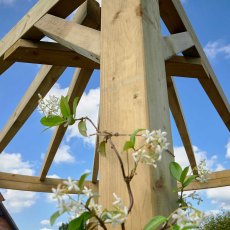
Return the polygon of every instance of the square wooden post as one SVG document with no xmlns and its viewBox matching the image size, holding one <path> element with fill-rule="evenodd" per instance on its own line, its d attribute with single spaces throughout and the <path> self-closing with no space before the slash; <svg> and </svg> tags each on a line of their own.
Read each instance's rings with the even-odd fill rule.
<svg viewBox="0 0 230 230">
<path fill-rule="evenodd" d="M 165 69 L 165 65 L 161 43 L 162 35 L 161 37 L 160 18 L 158 0 L 102 0 L 101 54 L 101 96 L 100 119 L 100 129 L 105 130 L 122 133 L 132 133 L 136 128 L 161 129 L 166 130 L 168 134 L 167 138 L 172 145 L 167 88 Z M 168 167 L 169 163 L 174 160 L 170 154 L 165 152 L 161 161 L 156 171 L 151 166 L 141 165 L 138 169 L 138 174 L 131 183 L 134 194 L 134 207 L 125 228 L 131 230 L 141 230 L 150 218 L 155 215 L 163 214 L 168 215 L 176 206 L 177 194 L 172 192 L 172 189 L 176 187 L 176 183 L 171 179 Z M 100 157 L 100 170 L 99 174 L 100 184 L 99 188 L 100 200 L 104 207 L 110 208 L 113 201 L 113 191 L 126 202 L 124 203 L 128 206 L 128 197 L 126 188 L 122 178 L 120 167 L 116 158 L 112 150 L 107 146 L 109 151 L 106 157 Z M 114 140 L 121 151 L 122 150 L 123 142 L 128 139 L 119 137 Z M 124 152 L 123 157 L 125 162 L 126 157 Z M 132 156 L 129 156 L 131 161 Z"/>
</svg>

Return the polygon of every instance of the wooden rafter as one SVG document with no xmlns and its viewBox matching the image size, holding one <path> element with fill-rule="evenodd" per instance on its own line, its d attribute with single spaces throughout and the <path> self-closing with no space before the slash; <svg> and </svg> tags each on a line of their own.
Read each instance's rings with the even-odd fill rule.
<svg viewBox="0 0 230 230">
<path fill-rule="evenodd" d="M 196 166 L 196 161 L 192 145 L 190 139 L 186 123 L 184 117 L 183 113 L 177 93 L 175 85 L 172 78 L 171 77 L 167 77 L 167 79 L 168 95 L 170 108 L 172 113 L 179 132 L 186 152 L 192 169 L 194 169 L 192 173 L 197 174 L 197 169 L 196 171 L 197 164 Z"/>
<path fill-rule="evenodd" d="M 48 92 L 64 71 L 65 71 L 66 67 L 54 66 L 48 66 L 44 65 L 42 67 L 32 83 L 31 84 L 26 93 L 20 102 L 18 106 L 4 127 L 0 134 L 0 153 L 2 152 L 26 121 L 35 109 L 37 106 L 38 97 L 38 93 L 44 97 Z M 84 23 L 88 26 L 91 26 L 91 21 L 89 20 L 85 21 L 83 16 L 75 19 L 79 19 L 78 23 Z M 80 8 L 79 14 L 81 13 L 86 16 L 86 14 L 80 9 L 85 7 L 86 1 Z"/>
<path fill-rule="evenodd" d="M 169 31 L 173 34 L 184 32 L 188 31 L 192 38 L 195 46 L 188 50 L 183 52 L 184 56 L 189 57 L 195 57 L 201 58 L 204 66 L 208 73 L 206 77 L 199 80 L 205 91 L 215 107 L 228 129 L 230 130 L 230 107 L 228 102 L 219 83 L 211 66 L 204 52 L 192 27 L 180 1 L 176 0 L 160 0 L 159 2 L 160 6 L 160 10 L 161 16 Z"/>
<path fill-rule="evenodd" d="M 56 129 L 54 133 L 45 158 L 40 175 L 40 181 L 44 180 L 48 172 L 54 158 L 57 150 L 63 138 L 66 131 L 65 127 L 61 126 L 57 128 Z M 93 71 L 92 69 L 83 69 L 79 70 L 76 70 L 72 81 L 68 93 L 70 97 L 70 103 L 72 103 L 74 98 L 77 97 L 81 97 Z M 90 0 L 89 1 L 82 5 L 78 10 L 78 11 L 76 15 L 79 15 L 74 18 L 74 20 L 78 20 L 80 21 L 85 16 L 84 20 L 83 21 L 83 25 L 85 24 L 90 27 L 97 29 L 99 28 L 99 25 L 92 20 L 88 19 L 92 18 L 91 13 L 95 12 L 96 15 L 100 15 L 97 12 L 101 10 L 100 9 L 98 2 L 97 4 L 92 3 L 95 2 Z"/>
<path fill-rule="evenodd" d="M 195 78 L 206 78 L 207 76 L 207 72 L 202 62 L 201 58 L 193 58 L 181 56 L 175 56 L 173 57 L 172 57 L 165 62 L 166 68 L 166 72 L 168 76 L 173 76 Z"/>
<path fill-rule="evenodd" d="M 16 174 L 6 173 L 0 172 L 0 188 L 10 189 L 28 191 L 41 192 L 45 192 L 49 193 L 52 192 L 52 188 L 56 188 L 58 184 L 62 183 L 65 179 L 47 178 L 46 177 L 45 181 L 41 182 L 39 177 L 35 176 L 28 176 Z M 96 193 L 98 189 L 96 184 L 92 184 L 92 182 L 87 181 L 86 180 L 85 185 L 94 190 Z"/>
<path fill-rule="evenodd" d="M 48 0 L 50 1 L 44 0 L 40 0 L 17 24 L 0 42 L 0 74 L 7 70 L 13 63 L 12 61 L 3 61 L 4 55 L 7 50 L 16 42 L 21 38 L 26 39 L 36 40 L 38 41 L 44 37 L 43 33 L 34 28 L 34 24 L 43 17 L 46 13 L 50 13 L 61 18 L 65 18 L 75 10 L 79 6 L 85 1 L 83 0 Z"/>
<path fill-rule="evenodd" d="M 192 182 L 189 186 L 184 189 L 187 191 L 196 190 L 205 189 L 216 188 L 221 187 L 230 186 L 230 170 L 223 170 L 225 171 L 220 171 L 211 173 L 208 177 L 208 182 L 204 183 L 201 183 L 197 181 Z"/>
<path fill-rule="evenodd" d="M 93 61 L 57 43 L 49 42 L 36 42 L 28 40 L 20 39 L 11 47 L 7 50 L 4 56 L 4 60 L 8 61 L 21 62 L 35 63 L 51 65 L 62 66 L 67 66 L 83 68 L 88 68 L 99 69 L 100 65 Z"/>
<path fill-rule="evenodd" d="M 164 59 L 167 60 L 173 56 L 186 50 L 187 50 L 193 46 L 194 44 L 191 37 L 188 32 L 181 32 L 183 33 L 174 34 L 163 38 L 162 40 Z"/>
<path fill-rule="evenodd" d="M 51 38 L 59 43 L 64 46 L 98 63 L 100 62 L 100 31 L 81 25 L 56 17 L 52 15 L 47 14 L 39 20 L 34 26 L 41 31 L 47 36 Z"/>
<path fill-rule="evenodd" d="M 73 101 L 76 96 L 80 99 L 91 76 L 93 72 L 93 69 L 77 69 L 72 80 L 68 93 L 70 106 L 72 108 Z M 42 182 L 45 178 L 48 172 L 56 153 L 61 142 L 63 138 L 67 128 L 63 126 L 58 126 L 55 130 L 50 144 L 44 161 L 40 175 L 40 179 Z"/>
<path fill-rule="evenodd" d="M 38 94 L 40 94 L 44 97 L 59 78 L 66 68 L 58 66 L 42 66 L 39 72 L 33 81 L 14 112 L 9 119 L 3 129 L 0 133 L 0 153 L 2 152 L 16 134 L 36 108 L 38 104 Z"/>
</svg>

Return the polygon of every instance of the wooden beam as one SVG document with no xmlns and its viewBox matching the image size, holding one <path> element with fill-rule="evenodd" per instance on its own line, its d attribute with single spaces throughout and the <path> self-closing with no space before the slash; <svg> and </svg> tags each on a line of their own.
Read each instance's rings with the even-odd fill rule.
<svg viewBox="0 0 230 230">
<path fill-rule="evenodd" d="M 78 97 L 80 101 L 80 99 L 91 76 L 93 72 L 93 69 L 77 69 L 72 80 L 68 93 L 70 106 L 72 109 L 72 105 L 75 97 Z M 54 158 L 61 142 L 63 138 L 67 128 L 63 126 L 58 126 L 55 130 L 45 158 L 40 175 L 40 179 L 41 181 L 45 180 L 47 174 Z"/>
<path fill-rule="evenodd" d="M 56 153 L 59 146 L 63 138 L 66 131 L 67 130 L 63 126 L 59 126 L 55 131 L 54 133 L 42 167 L 40 174 L 40 181 L 44 180 L 48 172 Z M 68 93 L 70 97 L 70 103 L 72 103 L 74 98 L 77 97 L 81 97 L 87 84 L 90 77 L 93 71 L 92 69 L 81 69 L 75 71 L 75 73 L 69 89 Z M 98 8 L 100 12 L 100 7 L 98 3 L 95 6 L 94 1 L 90 0 L 89 0 L 83 4 L 82 5 L 78 10 L 77 14 L 78 16 L 73 19 L 77 21 L 78 22 L 82 22 L 84 26 L 85 25 L 96 29 L 101 26 L 96 23 L 92 19 L 91 13 L 95 11 L 98 12 Z"/>
<path fill-rule="evenodd" d="M 41 192 L 45 192 L 50 193 L 52 192 L 52 188 L 56 188 L 58 184 L 62 184 L 61 183 L 66 180 L 64 179 L 48 178 L 47 177 L 45 181 L 41 182 L 38 176 L 27 176 L 23 175 L 15 174 L 0 172 L 0 188 L 18 190 L 26 191 Z M 85 185 L 90 188 L 95 192 L 97 192 L 98 188 L 97 189 L 97 184 L 92 184 L 92 182 L 87 181 L 86 180 Z M 73 193 L 75 192 L 71 192 L 69 193 Z"/>
<path fill-rule="evenodd" d="M 107 130 L 112 132 L 131 133 L 136 129 L 141 127 L 150 129 L 151 130 L 160 128 L 166 130 L 168 134 L 167 138 L 172 144 L 171 134 L 167 88 L 163 51 L 161 44 L 162 40 L 161 35 L 158 1 L 150 1 L 136 0 L 128 1 L 118 0 L 113 1 L 109 0 L 103 0 L 102 9 L 101 46 L 101 92 L 100 115 L 100 124 L 101 130 Z M 138 172 L 131 184 L 135 199 L 134 207 L 126 223 L 126 229 L 138 230 L 142 229 L 147 221 L 154 215 L 168 215 L 176 206 L 177 195 L 172 192 L 172 187 L 177 185 L 168 172 L 169 163 L 173 160 L 173 156 L 164 152 L 162 161 L 158 165 L 157 169 L 143 165 L 138 166 Z M 113 192 L 119 195 L 127 205 L 129 202 L 127 191 L 121 172 L 119 163 L 113 151 L 108 144 L 107 148 L 108 152 L 106 157 L 100 157 L 100 183 L 99 190 L 100 195 L 99 200 L 105 207 L 109 207 L 113 200 Z M 122 149 L 123 145 L 127 138 L 119 137 L 114 140 L 118 149 Z M 126 168 L 127 164 L 126 154 L 121 154 L 124 162 Z M 132 167 L 133 160 L 130 153 L 130 166 Z"/>
<path fill-rule="evenodd" d="M 94 29 L 84 26 L 76 24 L 60 18 L 56 17 L 52 15 L 47 14 L 37 22 L 34 26 L 44 33 L 47 36 L 64 46 L 98 63 L 100 62 L 100 32 Z"/>
<path fill-rule="evenodd" d="M 202 62 L 201 58 L 186 57 L 182 56 L 175 56 L 173 57 L 172 57 L 168 60 L 165 63 L 167 76 L 190 77 L 188 78 L 206 78 L 207 80 L 207 72 Z"/>
<path fill-rule="evenodd" d="M 73 51 L 60 45 L 61 44 L 50 42 L 34 42 L 29 40 L 19 39 L 12 47 L 7 50 L 4 56 L 4 60 L 18 62 L 22 62 L 35 63 L 51 65 L 62 66 L 67 66 L 83 68 L 90 68 L 97 69 L 100 67 L 99 64 L 81 55 L 80 55 Z"/>
<path fill-rule="evenodd" d="M 43 65 L 36 77 L 32 83 L 13 114 L 12 115 L 1 132 L 0 133 L 0 154 L 16 134 L 35 109 L 37 106 L 38 96 L 37 96 L 39 92 L 44 97 L 65 70 L 67 67 L 53 66 L 49 66 Z M 91 26 L 92 25 L 90 20 L 86 21 L 83 16 L 79 17 L 79 21 L 75 21 L 78 23 L 82 23 L 87 26 Z M 80 10 L 78 13 L 84 14 L 84 12 Z M 80 9 L 85 6 L 84 4 L 78 8 Z"/>
<path fill-rule="evenodd" d="M 195 157 L 192 145 L 190 139 L 186 123 L 184 117 L 183 113 L 177 93 L 175 85 L 172 78 L 171 77 L 167 77 L 167 79 L 168 95 L 170 108 L 172 113 L 179 132 L 183 143 L 192 169 L 194 169 L 192 173 L 197 174 L 197 170 L 195 169 L 197 166 Z"/>
<path fill-rule="evenodd" d="M 185 191 L 189 191 L 196 190 L 205 189 L 216 188 L 221 187 L 230 186 L 230 170 L 223 170 L 225 171 L 212 172 L 208 177 L 208 182 L 206 183 L 200 183 L 199 181 L 195 181 L 190 184 L 185 189 Z M 178 186 L 180 186 L 179 183 Z"/>
<path fill-rule="evenodd" d="M 181 33 L 173 34 L 167 37 L 164 37 L 162 40 L 162 44 L 164 52 L 163 51 L 164 57 L 164 59 L 167 60 L 173 56 L 186 50 L 187 50 L 193 46 L 194 46 L 194 43 L 191 37 L 188 32 L 183 32 Z"/>
<path fill-rule="evenodd" d="M 58 66 L 42 66 L 39 72 L 33 81 L 17 107 L 14 112 L 9 119 L 3 129 L 0 133 L 0 154 L 23 125 L 32 113 L 36 108 L 38 104 L 38 94 L 40 94 L 44 97 L 59 78 L 66 68 Z"/>
<path fill-rule="evenodd" d="M 98 148 L 99 148 L 99 144 L 100 140 L 99 136 L 96 136 L 96 141 L 94 155 L 93 171 L 92 174 L 92 183 L 97 183 L 98 179 L 96 178 L 98 178 L 99 168 L 99 160 L 100 154 Z M 99 123 L 100 125 L 100 120 L 98 115 L 98 128 L 100 131 Z M 99 113 L 100 115 L 100 112 Z"/>
<path fill-rule="evenodd" d="M 79 6 L 85 1 L 83 0 L 48 0 L 50 1 L 44 0 L 39 0 L 36 4 L 17 24 L 0 42 L 0 74 L 7 70 L 14 62 L 8 61 L 3 61 L 3 56 L 6 51 L 16 42 L 21 38 L 25 39 L 34 40 L 39 40 L 44 37 L 43 33 L 42 33 L 33 27 L 35 23 L 43 17 L 46 13 L 50 13 L 53 15 L 63 18 L 67 17 L 71 13 Z"/>
<path fill-rule="evenodd" d="M 184 56 L 189 57 L 200 57 L 208 73 L 206 77 L 199 80 L 205 91 L 215 107 L 220 116 L 224 122 L 227 128 L 230 130 L 230 106 L 226 97 L 222 89 L 212 68 L 194 31 L 187 17 L 182 5 L 180 1 L 176 0 L 160 0 L 160 10 L 161 16 L 166 25 L 168 29 L 172 34 L 184 32 L 188 31 L 194 42 L 195 46 L 185 52 L 183 52 Z"/>
</svg>

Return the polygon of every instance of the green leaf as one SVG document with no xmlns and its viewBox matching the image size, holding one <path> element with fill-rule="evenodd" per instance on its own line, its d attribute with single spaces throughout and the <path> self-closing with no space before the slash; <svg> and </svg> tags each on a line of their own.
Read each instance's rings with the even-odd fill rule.
<svg viewBox="0 0 230 230">
<path fill-rule="evenodd" d="M 56 211 L 50 218 L 50 225 L 53 226 L 53 224 L 54 224 L 56 220 L 60 215 L 59 211 Z"/>
<path fill-rule="evenodd" d="M 70 115 L 67 120 L 67 125 L 73 125 L 75 122 L 75 120 L 72 115 Z"/>
<path fill-rule="evenodd" d="M 126 151 L 133 148 L 133 145 L 130 141 L 126 141 L 123 147 L 123 150 Z"/>
<path fill-rule="evenodd" d="M 64 123 L 65 121 L 62 117 L 58 116 L 48 116 L 50 117 L 45 117 L 41 118 L 40 123 L 45 126 L 51 127 L 60 125 Z"/>
<path fill-rule="evenodd" d="M 71 114 L 70 106 L 69 105 L 68 101 L 68 97 L 63 97 L 62 95 L 60 102 L 60 109 L 63 117 L 67 119 Z"/>
<path fill-rule="evenodd" d="M 138 129 L 136 130 L 131 134 L 130 139 L 130 143 L 132 144 L 132 148 L 134 148 L 136 139 L 136 135 L 140 132 L 146 129 Z"/>
<path fill-rule="evenodd" d="M 76 111 L 79 100 L 78 96 L 77 98 L 76 96 L 73 102 L 73 116 L 75 119 L 76 115 Z"/>
<path fill-rule="evenodd" d="M 82 135 L 87 137 L 87 131 L 86 122 L 83 120 L 82 120 L 78 123 L 78 127 L 79 131 L 81 134 Z"/>
<path fill-rule="evenodd" d="M 187 175 L 189 170 L 189 166 L 188 166 L 186 167 L 185 167 L 181 174 L 180 178 L 180 182 L 183 183 Z"/>
<path fill-rule="evenodd" d="M 181 173 L 182 175 L 182 170 L 181 166 L 177 163 L 175 162 L 171 162 L 169 168 L 170 168 L 170 172 L 173 177 L 178 181 L 180 181 Z"/>
<path fill-rule="evenodd" d="M 189 176 L 187 180 L 186 179 L 182 185 L 184 188 L 189 185 L 192 181 L 196 179 L 197 175 L 193 175 Z"/>
<path fill-rule="evenodd" d="M 180 230 L 180 227 L 176 224 L 177 225 L 173 225 L 170 229 L 171 230 Z"/>
<path fill-rule="evenodd" d="M 85 180 L 90 174 L 91 173 L 84 173 L 80 178 L 79 183 L 78 181 L 78 185 L 81 191 L 83 189 Z"/>
<path fill-rule="evenodd" d="M 86 225 L 86 222 L 90 219 L 91 215 L 89 212 L 84 212 L 82 215 L 77 218 L 73 220 L 69 223 L 68 230 L 85 230 L 86 228 L 85 229 Z"/>
<path fill-rule="evenodd" d="M 106 156 L 106 141 L 102 141 L 99 146 L 98 150 L 101 155 Z"/>
<path fill-rule="evenodd" d="M 149 221 L 147 225 L 145 225 L 144 230 L 155 230 L 167 221 L 167 218 L 163 216 L 156 216 L 154 217 Z"/>
<path fill-rule="evenodd" d="M 182 229 L 182 230 L 193 229 L 199 229 L 199 226 L 195 225 L 189 225 L 191 226 L 187 226 L 183 228 Z"/>
</svg>

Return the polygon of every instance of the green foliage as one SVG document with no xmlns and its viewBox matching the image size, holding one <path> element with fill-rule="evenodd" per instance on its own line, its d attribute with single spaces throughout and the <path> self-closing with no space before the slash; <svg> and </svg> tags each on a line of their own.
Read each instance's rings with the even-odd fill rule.
<svg viewBox="0 0 230 230">
<path fill-rule="evenodd" d="M 65 121 L 62 117 L 58 116 L 52 116 L 46 117 L 46 116 L 44 117 L 40 120 L 41 124 L 48 127 L 52 127 L 60 125 L 64 123 L 65 123 Z"/>
<path fill-rule="evenodd" d="M 83 214 L 77 218 L 73 220 L 69 223 L 68 230 L 86 230 L 86 222 L 90 219 L 91 215 L 89 212 L 83 212 L 85 213 L 81 213 Z"/>
<path fill-rule="evenodd" d="M 182 168 L 181 167 L 178 163 L 174 162 L 171 162 L 169 168 L 170 168 L 170 172 L 173 177 L 178 181 L 180 181 L 181 176 L 182 172 Z"/>
<path fill-rule="evenodd" d="M 56 211 L 50 218 L 50 223 L 52 227 L 53 225 L 57 219 L 60 215 L 59 211 Z"/>
<path fill-rule="evenodd" d="M 98 150 L 101 155 L 106 156 L 106 141 L 102 141 L 99 146 Z"/>
<path fill-rule="evenodd" d="M 162 216 L 156 216 L 152 218 L 147 224 L 146 226 L 145 224 L 144 230 L 156 230 L 165 223 L 166 223 L 167 219 L 166 217 Z"/>
<path fill-rule="evenodd" d="M 73 115 L 74 119 L 76 116 L 77 104 L 78 106 L 79 99 L 80 98 L 76 97 L 73 102 Z"/>
<path fill-rule="evenodd" d="M 62 223 L 62 224 L 59 228 L 59 230 L 68 230 L 68 226 L 70 225 L 66 224 Z"/>
<path fill-rule="evenodd" d="M 66 119 L 68 119 L 69 116 L 71 116 L 71 112 L 70 107 L 68 101 L 68 97 L 66 96 L 67 97 L 62 96 L 60 102 L 60 108 L 62 116 Z"/>
<path fill-rule="evenodd" d="M 81 120 L 78 124 L 78 127 L 80 134 L 87 137 L 87 132 L 86 121 L 85 120 Z"/>
<path fill-rule="evenodd" d="M 199 229 L 204 230 L 225 230 L 230 229 L 230 211 L 226 211 L 216 215 L 212 215 L 210 216 L 204 221 Z"/>
<path fill-rule="evenodd" d="M 128 151 L 130 149 L 134 149 L 136 140 L 136 135 L 140 132 L 146 129 L 138 129 L 136 130 L 131 134 L 130 139 L 130 140 L 125 142 L 123 149 L 124 151 Z"/>
<path fill-rule="evenodd" d="M 81 191 L 83 189 L 85 180 L 90 174 L 91 173 L 84 173 L 80 178 L 79 183 L 78 181 L 78 185 Z"/>
<path fill-rule="evenodd" d="M 183 188 L 184 188 L 190 184 L 197 176 L 195 175 L 188 176 L 189 166 L 188 166 L 183 169 L 181 167 L 177 162 L 171 162 L 169 167 L 170 171 L 171 174 L 173 178 L 177 180 L 177 181 L 181 183 L 182 187 Z"/>
</svg>

